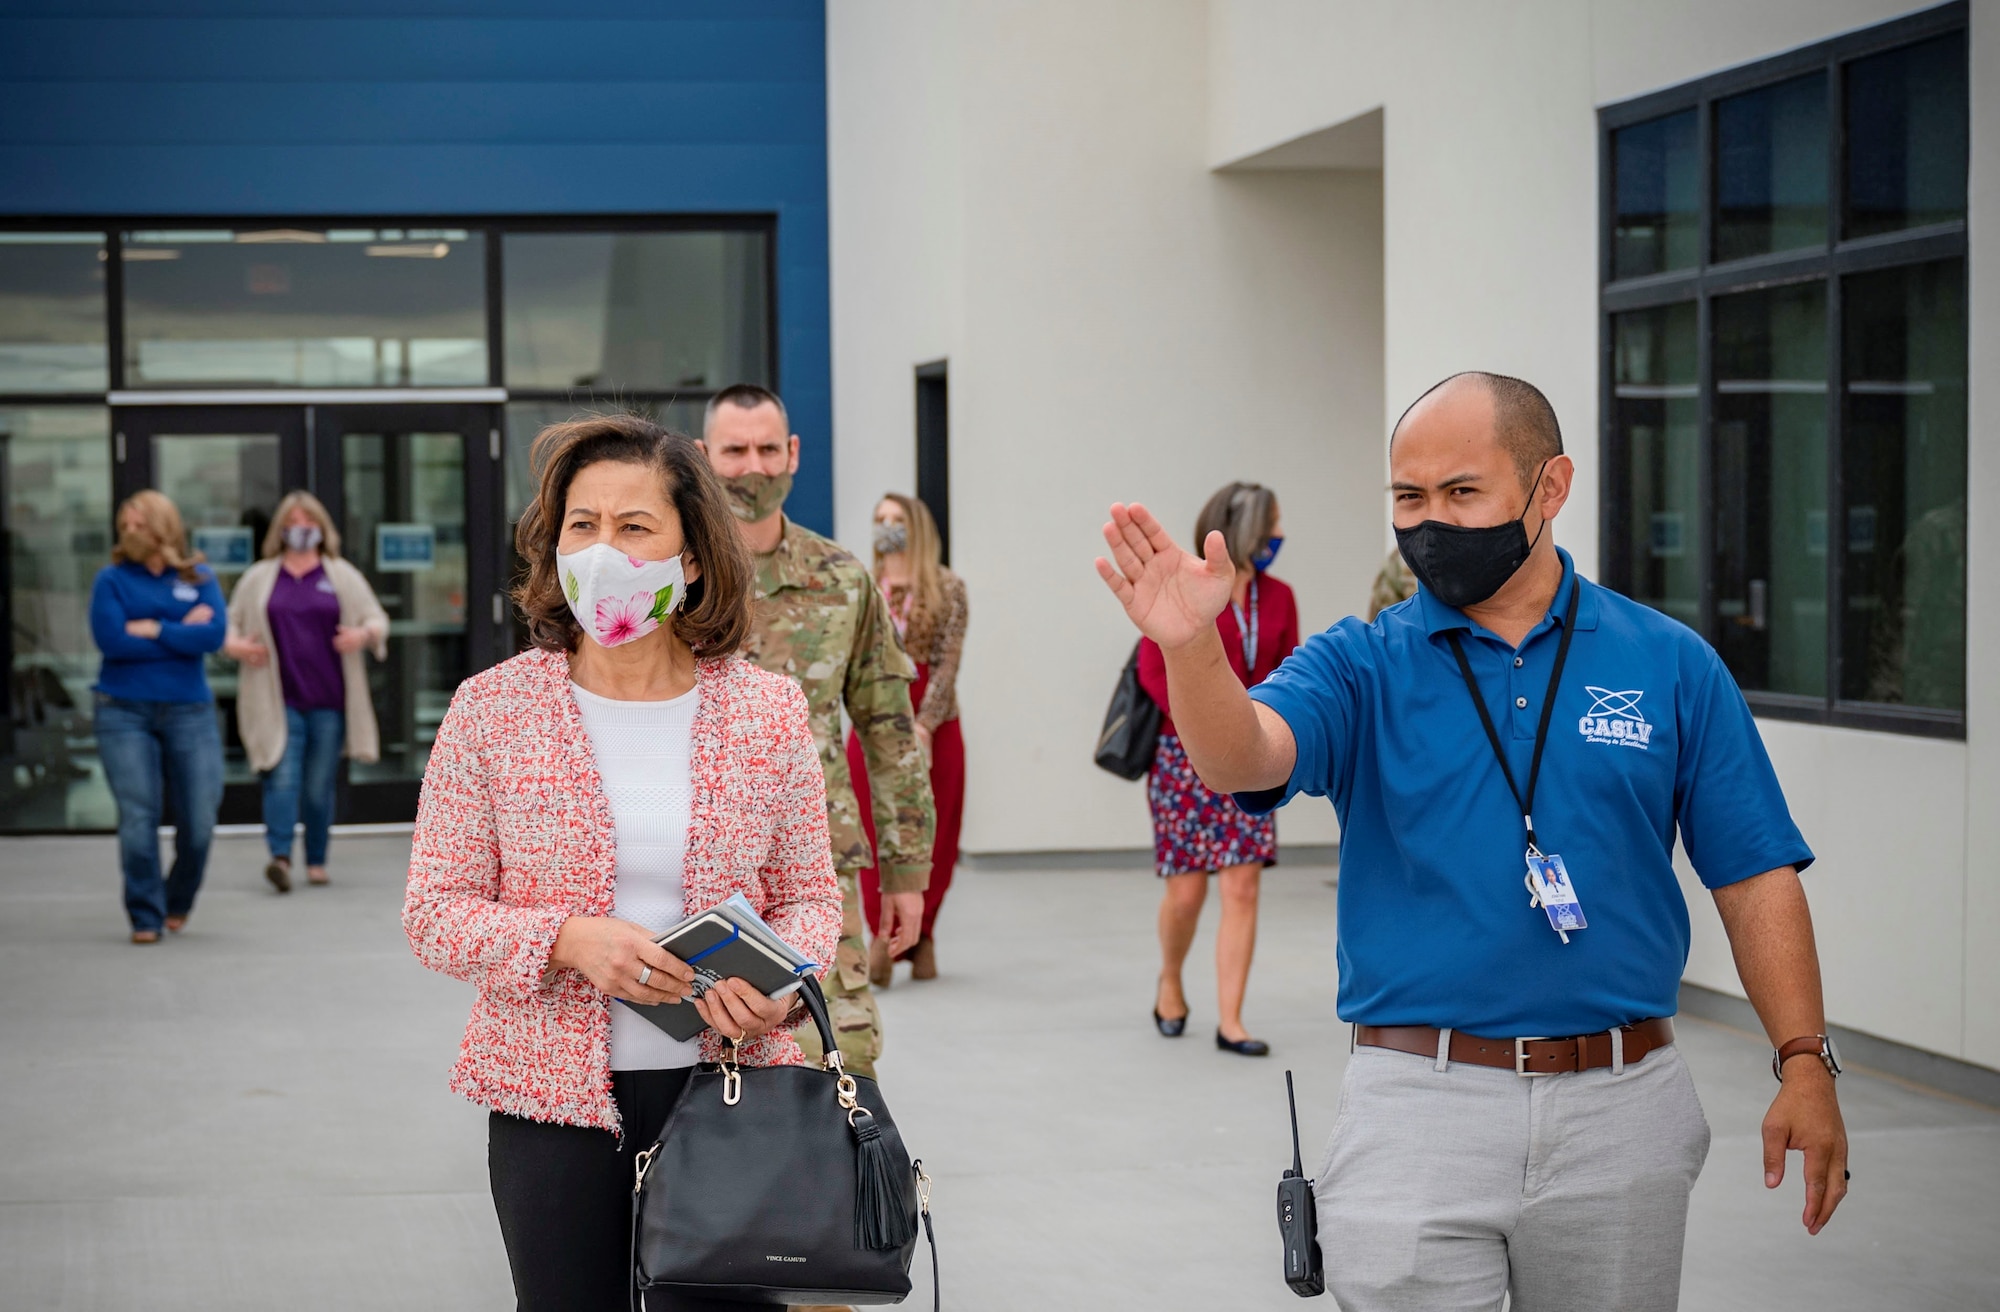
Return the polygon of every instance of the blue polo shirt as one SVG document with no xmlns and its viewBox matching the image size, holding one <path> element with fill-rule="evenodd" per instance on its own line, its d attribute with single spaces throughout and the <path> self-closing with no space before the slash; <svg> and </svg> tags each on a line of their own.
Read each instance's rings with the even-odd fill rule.
<svg viewBox="0 0 2000 1312">
<path fill-rule="evenodd" d="M 1362 1024 L 1447 1026 L 1485 1037 L 1569 1036 L 1674 1013 L 1690 940 L 1689 914 L 1671 859 L 1677 830 L 1700 880 L 1711 889 L 1813 858 L 1791 817 L 1747 704 L 1714 649 L 1677 620 L 1579 577 L 1567 552 L 1559 552 L 1565 575 L 1549 612 L 1517 649 L 1424 591 L 1366 624 L 1353 616 L 1309 639 L 1250 695 L 1282 716 L 1298 741 L 1296 768 L 1284 788 L 1236 797 L 1253 814 L 1270 810 L 1299 793 L 1331 797 L 1342 825 L 1338 913 L 1339 1017 Z M 1558 691 L 1533 810 L 1541 850 L 1562 856 L 1590 926 L 1563 944 L 1525 890 L 1525 829 L 1445 635 L 1457 631 L 1522 790 L 1571 592 L 1580 587 L 1575 634 Z"/>
<path fill-rule="evenodd" d="M 94 580 L 89 607 L 89 622 L 102 658 L 95 690 L 116 699 L 143 702 L 208 702 L 214 700 L 203 669 L 205 655 L 221 648 L 226 635 L 226 604 L 213 571 L 205 564 L 195 566 L 196 581 L 185 581 L 171 568 L 156 576 L 141 563 L 128 561 L 104 566 Z M 161 628 L 157 638 L 139 638 L 124 631 L 128 620 L 158 619 Z M 181 620 L 199 604 L 207 604 L 214 613 L 206 623 L 189 625 Z"/>
</svg>

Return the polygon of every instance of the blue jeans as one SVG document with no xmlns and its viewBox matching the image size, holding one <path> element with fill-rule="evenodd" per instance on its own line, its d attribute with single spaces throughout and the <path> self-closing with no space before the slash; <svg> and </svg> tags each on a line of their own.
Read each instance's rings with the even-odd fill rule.
<svg viewBox="0 0 2000 1312">
<path fill-rule="evenodd" d="M 139 702 L 97 695 L 94 725 L 99 756 L 117 807 L 119 847 L 126 909 L 134 930 L 159 930 L 165 918 L 188 916 L 202 881 L 222 793 L 223 757 L 216 708 L 212 702 Z M 175 857 L 170 874 L 162 882 L 158 836 L 165 800 L 171 798 L 175 831 Z"/>
<path fill-rule="evenodd" d="M 320 867 L 326 863 L 338 768 L 345 740 L 345 713 L 337 709 L 302 709 L 285 706 L 287 733 L 285 753 L 275 768 L 262 775 L 262 803 L 268 847 L 273 857 L 290 858 L 296 825 L 302 815 L 305 827 L 306 864 Z"/>
</svg>

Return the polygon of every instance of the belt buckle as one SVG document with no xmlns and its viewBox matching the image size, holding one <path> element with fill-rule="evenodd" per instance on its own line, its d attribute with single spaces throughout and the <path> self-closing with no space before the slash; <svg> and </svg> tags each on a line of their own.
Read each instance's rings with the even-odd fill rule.
<svg viewBox="0 0 2000 1312">
<path fill-rule="evenodd" d="M 1513 1039 L 1515 1055 L 1514 1069 L 1517 1076 L 1525 1078 L 1542 1078 L 1557 1073 L 1548 1071 L 1533 1071 L 1525 1068 L 1529 1057 L 1525 1047 L 1527 1043 L 1547 1040 L 1550 1036 L 1524 1036 Z"/>
</svg>

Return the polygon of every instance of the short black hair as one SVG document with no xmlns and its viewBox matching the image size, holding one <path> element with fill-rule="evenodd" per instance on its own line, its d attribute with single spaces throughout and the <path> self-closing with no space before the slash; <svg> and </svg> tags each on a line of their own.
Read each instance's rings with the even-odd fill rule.
<svg viewBox="0 0 2000 1312">
<path fill-rule="evenodd" d="M 1452 374 L 1427 389 L 1401 414 L 1390 436 L 1391 446 L 1409 412 L 1434 392 L 1462 378 L 1476 379 L 1484 386 L 1493 402 L 1495 435 L 1512 459 L 1523 487 L 1530 486 L 1545 463 L 1564 452 L 1558 417 L 1544 393 L 1532 384 L 1511 376 L 1475 370 Z"/>
<path fill-rule="evenodd" d="M 718 409 L 726 403 L 745 409 L 754 409 L 763 404 L 776 406 L 789 434 L 789 420 L 785 405 L 776 393 L 760 385 L 746 382 L 732 384 L 723 388 L 708 400 L 704 413 L 704 432 Z"/>
</svg>

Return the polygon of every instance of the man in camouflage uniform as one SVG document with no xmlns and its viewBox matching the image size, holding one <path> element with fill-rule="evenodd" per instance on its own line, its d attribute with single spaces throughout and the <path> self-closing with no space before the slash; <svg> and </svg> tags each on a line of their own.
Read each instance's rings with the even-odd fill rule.
<svg viewBox="0 0 2000 1312">
<path fill-rule="evenodd" d="M 1399 551 L 1392 550 L 1388 555 L 1371 588 L 1366 618 L 1371 624 L 1380 612 L 1413 596 L 1417 590 L 1417 581 Z"/>
<path fill-rule="evenodd" d="M 799 461 L 799 446 L 779 398 L 761 387 L 738 385 L 721 391 L 708 405 L 703 442 L 712 466 L 723 480 L 756 568 L 752 625 L 743 653 L 764 668 L 796 678 L 805 693 L 825 775 L 831 842 L 844 904 L 843 936 L 826 983 L 829 1011 L 848 1071 L 871 1076 L 883 1042 L 880 1015 L 869 984 L 858 872 L 871 861 L 844 749 L 840 711 L 844 705 L 865 750 L 879 849 L 885 924 L 893 954 L 913 944 L 921 926 L 923 892 L 929 881 L 935 820 L 928 773 L 915 737 L 910 688 L 915 674 L 868 568 L 837 543 L 786 519 L 781 508 Z M 797 1034 L 810 1060 L 819 1059 L 817 1038 L 809 1025 Z"/>
</svg>

